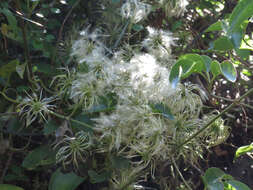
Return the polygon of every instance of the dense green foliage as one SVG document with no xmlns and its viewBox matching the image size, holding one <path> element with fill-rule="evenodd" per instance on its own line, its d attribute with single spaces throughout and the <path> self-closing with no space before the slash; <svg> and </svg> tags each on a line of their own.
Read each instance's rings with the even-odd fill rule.
<svg viewBox="0 0 253 190">
<path fill-rule="evenodd" d="M 252 30 L 253 2 L 249 0 L 232 1 L 200 0 L 100 0 L 95 1 L 67 0 L 54 1 L 31 0 L 6 0 L 0 2 L 1 39 L 0 54 L 0 172 L 0 189 L 69 190 L 87 189 L 112 190 L 156 189 L 167 190 L 173 189 L 248 190 L 249 187 L 218 168 L 210 167 L 202 164 L 209 161 L 206 156 L 207 152 L 225 142 L 233 131 L 236 123 L 247 132 L 251 130 L 253 119 L 249 116 L 253 114 L 252 53 L 253 49 Z M 234 153 L 234 160 L 243 155 L 250 155 L 253 151 L 251 138 Z"/>
</svg>

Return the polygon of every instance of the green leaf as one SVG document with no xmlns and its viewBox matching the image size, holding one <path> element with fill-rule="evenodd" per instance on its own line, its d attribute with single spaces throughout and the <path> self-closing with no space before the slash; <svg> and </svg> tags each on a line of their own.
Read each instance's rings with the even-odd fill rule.
<svg viewBox="0 0 253 190">
<path fill-rule="evenodd" d="M 245 20 L 246 20 L 252 16 L 253 14 L 253 1 L 251 0 L 240 0 L 236 7 L 234 9 L 229 19 L 229 31 L 231 34 L 235 32 L 241 31 L 244 27 L 242 26 Z"/>
<path fill-rule="evenodd" d="M 214 79 L 215 78 L 220 74 L 221 74 L 220 62 L 219 64 L 219 62 L 215 60 L 216 61 L 214 61 L 211 63 L 211 67 L 210 68 Z"/>
<path fill-rule="evenodd" d="M 174 117 L 169 108 L 169 107 L 161 103 L 157 104 L 150 104 L 151 107 L 153 112 L 161 114 L 162 116 L 168 119 L 173 120 L 174 120 Z"/>
<path fill-rule="evenodd" d="M 47 64 L 43 63 L 39 63 L 35 65 L 37 73 L 38 72 L 40 72 L 48 75 L 53 76 L 57 75 L 57 71 L 56 69 L 52 67 L 52 65 Z"/>
<path fill-rule="evenodd" d="M 253 143 L 251 143 L 251 144 L 246 146 L 242 146 L 237 149 L 235 154 L 235 158 L 233 159 L 236 159 L 242 155 L 243 155 L 249 152 L 253 152 Z"/>
<path fill-rule="evenodd" d="M 83 114 L 78 115 L 75 117 L 73 118 L 76 120 L 87 124 L 92 126 L 94 124 L 90 117 L 88 117 L 88 115 L 81 113 Z M 92 133 L 94 131 L 90 128 L 85 127 L 82 125 L 78 124 L 74 122 L 71 122 L 71 125 L 75 127 L 76 128 L 77 128 L 86 132 L 88 132 Z"/>
<path fill-rule="evenodd" d="M 50 148 L 50 147 L 46 145 L 47 146 L 42 146 L 33 150 L 27 155 L 23 161 L 22 166 L 27 169 L 30 170 L 34 169 L 38 166 L 48 164 L 50 164 L 54 162 L 54 153 Z"/>
<path fill-rule="evenodd" d="M 123 157 L 119 156 L 112 156 L 111 159 L 111 163 L 113 168 L 121 170 L 121 169 L 125 170 L 123 169 L 129 169 L 130 167 L 130 161 L 127 159 Z"/>
<path fill-rule="evenodd" d="M 197 54 L 186 54 L 180 57 L 181 64 L 180 64 L 182 68 L 183 72 L 182 74 L 182 78 L 186 78 L 192 74 L 195 73 L 201 73 L 204 69 L 205 71 L 205 62 L 201 56 Z"/>
<path fill-rule="evenodd" d="M 19 61 L 16 59 L 14 60 L 13 60 L 4 65 L 0 67 L 0 76 L 4 78 L 9 79 L 12 73 L 16 72 L 16 66 L 19 65 Z"/>
<path fill-rule="evenodd" d="M 229 184 L 234 188 L 236 189 L 234 190 L 250 190 L 250 188 L 248 186 L 241 182 L 236 180 L 229 180 L 225 182 Z"/>
<path fill-rule="evenodd" d="M 45 123 L 43 130 L 44 135 L 49 135 L 53 133 L 57 130 L 59 126 L 52 120 L 48 121 L 50 122 Z"/>
<path fill-rule="evenodd" d="M 236 53 L 239 57 L 240 55 L 240 59 L 241 58 L 244 60 L 250 59 L 249 58 L 251 52 L 250 49 L 236 49 Z"/>
<path fill-rule="evenodd" d="M 170 82 L 172 86 L 172 88 L 176 88 L 177 84 L 179 83 L 181 74 L 180 69 L 180 63 L 178 62 L 174 65 L 173 66 L 170 72 L 169 79 Z"/>
<path fill-rule="evenodd" d="M 233 64 L 231 62 L 227 61 L 223 61 L 220 66 L 221 66 L 221 70 L 222 74 L 226 77 L 226 79 L 232 82 L 235 82 L 237 77 L 237 73 L 235 68 Z"/>
<path fill-rule="evenodd" d="M 233 49 L 234 48 L 233 43 L 228 39 L 229 38 L 224 36 L 219 38 L 213 42 L 214 44 L 213 48 L 214 50 L 223 51 L 228 51 Z"/>
<path fill-rule="evenodd" d="M 186 78 L 190 76 L 191 74 L 196 73 L 201 73 L 204 69 L 205 71 L 205 62 L 203 58 L 200 55 L 196 54 L 186 54 L 182 56 L 181 56 L 177 62 L 172 68 L 170 73 L 169 80 L 172 85 L 172 86 L 174 89 L 177 85 L 181 77 L 182 78 Z"/>
<path fill-rule="evenodd" d="M 17 21 L 15 17 L 9 9 L 5 8 L 1 9 L 0 8 L 0 13 L 3 13 L 6 17 L 9 24 L 10 27 L 11 25 L 11 29 L 15 31 L 17 28 Z"/>
<path fill-rule="evenodd" d="M 88 170 L 88 174 L 90 178 L 90 182 L 94 184 L 96 183 L 100 183 L 106 181 L 110 178 L 111 174 L 111 173 L 107 171 L 103 172 L 100 174 L 99 175 L 96 171 L 92 170 Z"/>
<path fill-rule="evenodd" d="M 49 184 L 49 186 L 48 190 L 74 190 L 86 179 L 78 176 L 72 172 L 71 173 L 67 173 L 65 174 L 61 173 L 60 169 L 57 169 L 53 174 L 51 177 Z"/>
<path fill-rule="evenodd" d="M 26 63 L 19 65 L 16 66 L 16 71 L 22 80 L 23 78 L 26 66 Z"/>
<path fill-rule="evenodd" d="M 6 184 L 0 184 L 0 189 L 3 190 L 25 190 L 22 188 L 17 186 Z"/>
<path fill-rule="evenodd" d="M 247 20 L 253 15 L 253 1 L 251 0 L 241 0 L 234 9 L 229 19 L 229 23 L 228 36 L 232 41 L 235 47 L 235 48 L 239 48 L 248 22 Z"/>
<path fill-rule="evenodd" d="M 206 32 L 221 31 L 222 29 L 222 25 L 221 21 L 218 21 L 214 23 L 208 27 L 205 31 Z"/>
<path fill-rule="evenodd" d="M 206 186 L 208 190 L 223 190 L 224 188 L 224 186 L 222 182 L 222 178 L 224 177 L 225 173 L 221 170 L 218 168 L 211 167 L 213 168 L 208 168 L 208 169 L 205 173 L 203 177 L 202 175 L 203 182 L 204 180 L 205 188 Z"/>
<path fill-rule="evenodd" d="M 134 31 L 138 32 L 144 29 L 143 25 L 138 24 L 134 24 L 132 28 Z"/>
<path fill-rule="evenodd" d="M 205 72 L 209 73 L 208 72 L 210 71 L 211 67 L 212 60 L 209 56 L 203 55 L 202 56 L 202 57 L 204 61 L 205 68 Z"/>
</svg>

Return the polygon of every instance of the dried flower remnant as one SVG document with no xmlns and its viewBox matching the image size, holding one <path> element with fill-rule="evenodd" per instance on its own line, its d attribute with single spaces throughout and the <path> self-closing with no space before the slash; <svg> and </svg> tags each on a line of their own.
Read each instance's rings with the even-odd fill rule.
<svg viewBox="0 0 253 190">
<path fill-rule="evenodd" d="M 173 94 L 175 90 L 173 89 L 172 88 L 169 82 L 168 78 L 169 72 L 166 67 L 164 67 L 158 64 L 154 56 L 153 56 L 149 54 L 136 54 L 130 61 L 130 62 L 126 68 L 125 66 L 125 71 L 123 70 L 125 73 L 129 73 L 129 84 L 134 91 L 136 91 L 136 93 L 144 97 L 141 97 L 147 100 L 157 101 L 161 101 L 165 98 L 168 97 Z"/>
<path fill-rule="evenodd" d="M 70 98 L 76 103 L 79 103 L 83 105 L 86 110 L 98 102 L 98 99 L 100 95 L 104 95 L 103 92 L 105 85 L 102 79 L 100 80 L 98 79 L 94 73 L 95 72 L 88 72 L 90 73 L 85 73 L 77 74 L 77 76 L 75 80 L 73 82 L 71 88 Z"/>
<path fill-rule="evenodd" d="M 172 44 L 173 45 L 175 45 L 175 40 L 176 40 L 172 35 L 172 33 L 168 31 L 160 30 L 153 28 L 149 26 L 148 25 L 147 29 L 149 33 L 147 37 L 142 43 L 143 46 L 147 48 L 147 49 L 151 51 L 151 50 L 155 49 L 158 51 L 164 51 L 164 49 L 166 50 L 168 54 L 170 54 Z"/>
<path fill-rule="evenodd" d="M 58 96 L 69 96 L 70 94 L 70 89 L 75 78 L 76 74 L 75 70 L 73 68 L 73 71 L 70 71 L 69 68 L 65 67 L 67 68 L 59 68 L 59 70 L 63 71 L 62 74 L 59 74 L 55 76 L 51 82 L 50 87 L 54 85 L 54 87 L 57 92 Z"/>
<path fill-rule="evenodd" d="M 92 145 L 92 141 L 91 136 L 83 131 L 79 131 L 74 137 L 65 136 L 61 141 L 54 146 L 55 150 L 59 145 L 60 147 L 56 155 L 56 162 L 58 163 L 62 163 L 64 167 L 65 166 L 69 164 L 73 163 L 76 168 L 78 168 L 78 161 L 80 161 L 85 162 L 89 156 L 89 149 Z"/>
<path fill-rule="evenodd" d="M 151 6 L 148 4 L 143 3 L 138 0 L 128 0 L 122 5 L 121 10 L 121 14 L 123 18 L 130 18 L 132 22 L 136 23 L 140 21 L 146 17 L 150 12 L 151 10 Z"/>
<path fill-rule="evenodd" d="M 42 89 L 39 96 L 35 93 L 33 92 L 30 96 L 27 92 L 27 97 L 23 99 L 23 101 L 17 106 L 21 108 L 20 109 L 19 113 L 21 116 L 21 118 L 25 118 L 26 122 L 26 126 L 28 126 L 38 118 L 42 119 L 47 122 L 47 118 L 49 113 L 55 106 L 50 104 L 51 103 L 57 99 L 54 97 L 46 98 L 42 98 Z"/>
<path fill-rule="evenodd" d="M 169 155 L 170 149 L 167 143 L 170 141 L 170 136 L 172 135 L 173 127 L 172 123 L 168 120 L 163 118 L 156 113 L 154 113 L 149 105 L 118 105 L 115 111 L 110 115 L 102 115 L 98 118 L 94 119 L 96 123 L 95 130 L 103 134 L 100 137 L 100 141 L 103 146 L 99 151 L 102 152 L 111 152 L 116 151 L 125 157 L 130 159 L 134 157 L 143 156 L 146 162 L 149 162 L 153 156 L 157 158 L 164 158 Z"/>
<path fill-rule="evenodd" d="M 94 31 L 90 33 L 89 31 L 89 27 L 88 26 L 85 30 L 80 33 L 81 37 L 73 43 L 71 56 L 75 56 L 79 64 L 87 63 L 89 70 L 91 70 L 99 65 L 103 64 L 105 62 L 109 60 L 105 57 L 105 53 L 108 49 L 105 46 L 98 38 L 99 34 L 98 30 L 94 30 Z"/>
<path fill-rule="evenodd" d="M 160 3 L 161 4 L 164 6 L 166 15 L 169 16 L 176 16 L 178 17 L 183 14 L 186 9 L 186 7 L 189 3 L 188 0 L 161 0 Z"/>
</svg>

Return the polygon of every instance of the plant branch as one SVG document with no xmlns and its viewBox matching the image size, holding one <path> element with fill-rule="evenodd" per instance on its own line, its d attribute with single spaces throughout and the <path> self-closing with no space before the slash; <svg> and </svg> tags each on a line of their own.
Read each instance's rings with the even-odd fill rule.
<svg viewBox="0 0 253 190">
<path fill-rule="evenodd" d="M 246 93 L 236 100 L 225 109 L 219 114 L 215 117 L 202 128 L 198 131 L 192 135 L 186 140 L 177 147 L 178 148 L 180 148 L 191 141 L 191 140 L 195 138 L 205 130 L 209 127 L 210 127 L 213 122 L 220 117 L 225 113 L 227 112 L 236 105 L 238 105 L 240 102 L 241 101 L 246 97 L 252 93 L 253 93 L 253 88 L 250 89 L 250 90 L 246 92 Z"/>
<path fill-rule="evenodd" d="M 31 65 L 29 56 L 30 56 L 28 43 L 27 36 L 27 31 L 26 24 L 24 20 L 25 19 L 21 19 L 21 27 L 23 39 L 24 44 L 24 48 L 25 58 L 27 65 L 27 69 L 28 77 L 29 81 L 33 79 L 30 78 L 34 78 L 31 76 L 33 75 L 32 70 L 32 65 Z M 16 4 L 19 12 L 22 12 L 20 2 L 19 0 L 16 0 Z"/>
<path fill-rule="evenodd" d="M 8 97 L 5 93 L 0 91 L 0 93 L 4 98 L 10 102 L 17 104 L 21 103 L 20 102 L 11 98 Z"/>
<path fill-rule="evenodd" d="M 73 122 L 81 125 L 90 129 L 92 129 L 94 128 L 90 125 L 86 123 L 79 121 L 63 115 L 56 113 L 52 111 L 49 112 L 49 113 L 59 118 L 64 119 L 68 121 L 72 121 Z"/>
<path fill-rule="evenodd" d="M 172 158 L 172 162 L 176 170 L 184 183 L 189 190 L 193 190 L 192 189 L 185 179 L 184 178 L 177 165 L 173 157 Z"/>
</svg>

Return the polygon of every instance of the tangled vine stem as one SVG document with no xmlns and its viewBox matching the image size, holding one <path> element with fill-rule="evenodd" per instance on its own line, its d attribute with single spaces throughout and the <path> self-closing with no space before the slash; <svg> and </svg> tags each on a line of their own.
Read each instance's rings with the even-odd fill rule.
<svg viewBox="0 0 253 190">
<path fill-rule="evenodd" d="M 186 140 L 178 146 L 179 149 L 183 146 L 190 142 L 190 141 L 196 137 L 209 127 L 210 127 L 213 122 L 220 117 L 225 113 L 227 112 L 236 105 L 238 105 L 240 102 L 241 101 L 246 97 L 252 93 L 253 93 L 253 88 L 252 88 L 249 90 L 243 95 L 239 98 L 235 100 L 233 100 L 235 101 L 231 104 L 219 114 L 215 117 L 202 128 L 194 134 L 192 135 Z"/>
<path fill-rule="evenodd" d="M 172 161 L 175 168 L 179 175 L 183 181 L 186 187 L 190 190 L 192 190 L 192 189 L 185 179 L 184 178 L 177 165 L 176 162 L 172 156 Z"/>
<path fill-rule="evenodd" d="M 94 128 L 90 125 L 85 123 L 71 118 L 60 114 L 56 113 L 52 111 L 49 112 L 49 113 L 59 118 L 64 119 L 68 121 L 71 121 L 75 123 L 79 124 L 90 129 L 92 129 Z"/>
</svg>

